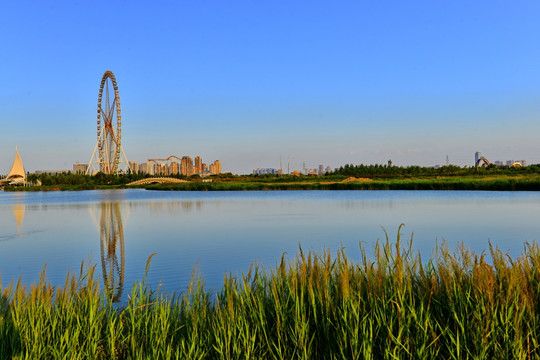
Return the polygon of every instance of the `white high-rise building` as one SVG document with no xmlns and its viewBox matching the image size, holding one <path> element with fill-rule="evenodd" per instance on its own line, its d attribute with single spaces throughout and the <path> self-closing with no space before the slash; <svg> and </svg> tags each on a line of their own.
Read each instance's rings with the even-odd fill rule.
<svg viewBox="0 0 540 360">
<path fill-rule="evenodd" d="M 129 167 L 131 171 L 131 173 L 136 174 L 139 172 L 139 164 L 135 162 L 131 161 L 129 161 Z"/>
<path fill-rule="evenodd" d="M 153 163 L 150 162 L 140 163 L 139 169 L 141 173 L 153 175 L 154 174 Z"/>
<path fill-rule="evenodd" d="M 479 161 L 480 160 L 482 156 L 481 157 L 481 152 L 476 152 L 475 155 L 475 161 L 474 165 L 477 166 Z"/>
<path fill-rule="evenodd" d="M 73 165 L 73 173 L 76 174 L 86 174 L 88 168 L 88 164 L 81 164 L 77 163 Z"/>
</svg>

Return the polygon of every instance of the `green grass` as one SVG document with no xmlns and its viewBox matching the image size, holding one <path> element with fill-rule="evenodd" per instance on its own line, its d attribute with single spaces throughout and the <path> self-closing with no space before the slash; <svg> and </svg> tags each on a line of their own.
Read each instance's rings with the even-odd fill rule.
<svg viewBox="0 0 540 360">
<path fill-rule="evenodd" d="M 525 245 L 522 255 L 512 259 L 497 248 L 490 248 L 488 253 L 475 254 L 461 246 L 453 252 L 440 245 L 428 261 L 412 251 L 412 240 L 404 245 L 399 236 L 394 245 L 388 240 L 377 244 L 374 256 L 369 258 L 361 247 L 359 263 L 350 261 L 342 249 L 333 255 L 327 251 L 317 254 L 300 252 L 292 261 L 282 258 L 275 268 L 267 269 L 254 265 L 243 276 L 226 276 L 218 293 L 208 293 L 200 277 L 194 276 L 188 289 L 178 294 L 169 294 L 150 288 L 144 279 L 130 290 L 129 302 L 122 308 L 115 308 L 107 294 L 101 291 L 92 269 L 67 276 L 64 287 L 52 287 L 43 274 L 38 284 L 28 286 L 18 282 L 0 288 L 0 359 L 168 359 L 481 359 L 538 359 L 540 354 L 540 247 L 535 243 Z"/>
<path fill-rule="evenodd" d="M 427 176 L 405 177 L 401 176 L 372 178 L 371 181 L 354 181 L 340 182 L 346 178 L 338 175 L 330 176 L 290 176 L 213 178 L 211 182 L 203 182 L 199 179 L 191 179 L 187 183 L 173 184 L 152 184 L 138 187 L 153 190 L 202 191 L 223 191 L 310 190 L 466 190 L 511 191 L 540 191 L 540 177 L 537 173 L 510 174 L 487 173 L 489 174 L 474 174 L 461 176 L 425 177 Z M 90 177 L 74 178 L 81 181 L 80 183 L 68 184 L 59 183 L 54 185 L 23 187 L 5 186 L 4 191 L 65 191 L 111 189 L 134 188 L 125 184 L 129 178 L 117 177 L 115 182 L 106 183 L 109 178 L 98 181 Z"/>
<path fill-rule="evenodd" d="M 69 184 L 51 185 L 45 186 L 8 186 L 4 187 L 4 191 L 27 191 L 31 192 L 44 191 L 71 191 L 94 190 L 121 189 L 128 188 L 123 185 L 98 185 L 86 183 L 84 184 L 79 184 L 75 185 Z"/>
<path fill-rule="evenodd" d="M 377 179 L 367 182 L 338 182 L 321 180 L 317 181 L 284 183 L 271 181 L 265 182 L 260 180 L 254 181 L 238 180 L 210 182 L 191 182 L 179 184 L 152 184 L 144 187 L 149 190 L 207 191 L 242 191 L 265 190 L 475 190 L 498 191 L 540 191 L 540 177 L 536 176 L 513 177 L 501 176 L 494 177 L 441 178 L 423 179 Z"/>
</svg>

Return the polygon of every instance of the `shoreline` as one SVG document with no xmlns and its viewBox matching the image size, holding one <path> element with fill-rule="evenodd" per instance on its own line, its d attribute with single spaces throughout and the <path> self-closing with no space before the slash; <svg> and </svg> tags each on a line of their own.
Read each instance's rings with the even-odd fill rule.
<svg viewBox="0 0 540 360">
<path fill-rule="evenodd" d="M 191 181 L 183 183 L 167 184 L 152 184 L 141 186 L 128 186 L 124 184 L 106 185 L 99 185 L 86 183 L 75 185 L 60 185 L 20 187 L 7 186 L 2 189 L 7 192 L 26 191 L 32 192 L 39 191 L 74 191 L 120 189 L 130 189 L 134 188 L 158 191 L 275 191 L 298 190 L 438 190 L 499 191 L 540 191 L 540 176 L 534 175 L 515 177 L 502 176 L 482 177 L 450 177 L 428 178 L 390 179 L 346 179 L 342 181 L 327 181 L 316 179 L 309 181 L 286 182 L 276 181 L 264 181 L 264 179 L 233 180 L 227 179 L 211 182 Z"/>
</svg>

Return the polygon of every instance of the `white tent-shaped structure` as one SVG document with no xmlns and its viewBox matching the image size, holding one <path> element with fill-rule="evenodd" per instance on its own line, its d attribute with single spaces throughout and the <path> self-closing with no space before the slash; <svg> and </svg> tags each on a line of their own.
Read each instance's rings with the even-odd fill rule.
<svg viewBox="0 0 540 360">
<path fill-rule="evenodd" d="M 4 181 L 6 183 L 10 185 L 26 185 L 26 175 L 22 161 L 18 152 L 17 147 L 16 149 L 15 158 L 12 165 L 11 169 Z"/>
</svg>

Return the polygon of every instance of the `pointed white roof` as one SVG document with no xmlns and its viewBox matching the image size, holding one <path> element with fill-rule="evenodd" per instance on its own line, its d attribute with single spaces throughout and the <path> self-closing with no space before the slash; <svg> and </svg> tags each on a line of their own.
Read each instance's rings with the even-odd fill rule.
<svg viewBox="0 0 540 360">
<path fill-rule="evenodd" d="M 6 180 L 16 181 L 17 180 L 25 180 L 26 178 L 26 174 L 23 165 L 22 161 L 18 152 L 17 147 L 16 149 L 15 158 L 12 165 L 11 169 L 6 178 Z"/>
</svg>

